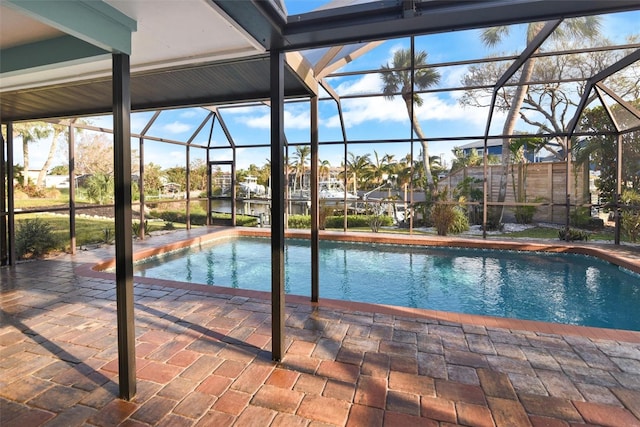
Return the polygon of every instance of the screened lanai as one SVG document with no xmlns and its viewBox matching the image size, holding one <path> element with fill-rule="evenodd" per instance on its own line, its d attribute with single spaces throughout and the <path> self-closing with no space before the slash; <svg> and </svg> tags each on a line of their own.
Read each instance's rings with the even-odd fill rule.
<svg viewBox="0 0 640 427">
<path fill-rule="evenodd" d="M 577 164 L 578 148 L 590 149 L 593 138 L 616 141 L 615 158 L 601 158 L 601 163 L 624 164 L 638 144 L 637 71 L 639 45 L 632 28 L 615 40 L 600 40 L 592 44 L 570 43 L 557 37 L 565 21 L 580 17 L 637 15 L 637 3 L 622 1 L 592 2 L 365 2 L 288 16 L 276 2 L 192 2 L 185 12 L 191 18 L 173 28 L 152 12 L 146 2 L 101 2 L 110 15 L 130 38 L 131 46 L 79 27 L 27 2 L 11 1 L 1 7 L 6 22 L 36 21 L 48 29 L 38 34 L 26 32 L 24 40 L 9 40 L 4 31 L 11 27 L 3 21 L 2 118 L 4 159 L 15 159 L 13 124 L 40 118 L 66 127 L 71 141 L 78 131 L 113 134 L 115 190 L 114 200 L 118 285 L 123 326 L 122 358 L 132 358 L 126 347 L 126 323 L 133 321 L 127 307 L 131 283 L 131 176 L 131 149 L 138 150 L 140 224 L 144 223 L 146 161 L 165 145 L 175 146 L 186 169 L 185 208 L 189 225 L 191 198 L 207 203 L 207 223 L 211 220 L 212 182 L 217 167 L 228 164 L 232 183 L 240 160 L 254 152 L 270 161 L 269 223 L 272 245 L 273 358 L 282 358 L 284 292 L 281 262 L 292 180 L 287 161 L 298 147 L 310 147 L 308 208 L 312 243 L 312 271 L 317 263 L 318 234 L 320 226 L 320 160 L 329 159 L 344 195 L 337 211 L 342 210 L 345 230 L 351 193 L 360 198 L 373 190 L 387 195 L 394 210 L 400 205 L 407 213 L 426 201 L 428 178 L 414 179 L 426 167 L 431 167 L 439 194 L 451 194 L 441 204 L 458 204 L 477 213 L 485 236 L 493 210 L 534 206 L 545 220 L 569 228 L 571 212 L 579 208 L 603 207 L 615 214 L 617 244 L 620 238 L 619 201 L 624 185 L 634 175 L 633 164 L 613 169 L 616 179 L 607 201 L 593 201 L 589 192 L 589 162 Z M 357 179 L 348 164 L 373 152 L 406 158 L 406 186 L 398 183 L 399 172 L 389 172 L 373 186 Z M 464 47 L 465 40 L 479 39 L 479 29 L 505 25 L 520 36 L 519 41 L 491 55 L 470 54 Z M 557 160 L 552 167 L 539 162 L 502 171 L 510 163 L 506 148 L 521 140 L 541 146 Z M 2 188 L 3 263 L 14 263 L 15 205 L 12 185 Z M 525 184 L 513 176 L 534 168 L 555 187 L 551 194 L 529 194 L 527 199 L 518 199 L 516 184 Z M 157 119 L 182 113 L 194 114 L 198 119 L 193 131 L 179 138 L 166 137 Z M 481 161 L 458 172 L 443 165 L 465 160 L 451 151 L 473 141 L 482 141 Z M 207 165 L 207 186 L 204 197 L 192 196 L 189 170 L 194 157 Z M 453 189 L 468 176 L 476 177 L 475 187 L 482 192 L 475 200 L 453 201 Z M 409 50 L 410 63 L 399 67 L 373 58 L 372 52 Z M 435 56 L 428 48 L 450 34 L 460 37 L 450 55 Z M 384 75 L 405 75 L 411 84 L 383 93 L 380 82 Z M 505 119 L 518 93 L 524 93 L 517 126 L 506 129 Z M 261 119 L 250 140 L 240 135 L 238 111 L 246 115 L 244 124 Z M 367 125 L 358 112 L 386 124 L 372 137 L 361 132 Z M 435 70 L 441 76 L 437 83 L 421 89 L 416 83 L 425 70 Z M 35 61 L 32 53 L 47 50 L 66 53 L 48 63 Z M 504 140 L 501 164 L 489 156 L 490 140 Z M 586 115 L 589 109 L 604 111 L 605 129 L 594 125 Z M 427 215 L 413 212 L 405 216 L 409 231 Z M 71 184 L 69 208 L 72 251 L 75 203 Z M 114 118 L 85 123 L 76 119 L 110 112 Z M 68 149 L 69 183 L 75 182 L 73 149 Z M 536 21 L 545 21 L 528 40 L 525 27 Z M 428 64 L 416 64 L 416 51 L 428 50 Z M 192 35 L 195 17 L 210 34 Z M 3 176 L 13 176 L 13 161 L 2 161 Z M 429 128 L 425 125 L 456 115 L 458 120 Z M 231 193 L 222 196 L 237 204 L 236 185 L 230 185 Z M 289 119 L 301 116 L 308 121 L 288 128 Z M 134 391 L 131 369 L 120 369 Z M 126 60 L 106 67 L 109 56 Z M 422 123 L 426 138 L 415 129 Z M 132 117 L 139 117 L 141 125 L 133 125 Z M 230 210 L 232 223 L 239 209 Z"/>
</svg>

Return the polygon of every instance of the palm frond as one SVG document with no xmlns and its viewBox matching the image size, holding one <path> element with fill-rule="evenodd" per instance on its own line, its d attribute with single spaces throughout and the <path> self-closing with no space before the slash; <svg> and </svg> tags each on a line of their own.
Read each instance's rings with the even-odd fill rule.
<svg viewBox="0 0 640 427">
<path fill-rule="evenodd" d="M 503 38 L 509 34 L 509 26 L 497 26 L 488 28 L 482 31 L 480 37 L 483 43 L 484 44 L 489 47 L 493 47 L 497 45 Z"/>
</svg>

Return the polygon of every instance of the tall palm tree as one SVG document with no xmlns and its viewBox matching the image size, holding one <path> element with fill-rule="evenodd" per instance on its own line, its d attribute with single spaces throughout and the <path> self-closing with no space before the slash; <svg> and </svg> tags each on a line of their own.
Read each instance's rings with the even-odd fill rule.
<svg viewBox="0 0 640 427">
<path fill-rule="evenodd" d="M 321 181 L 323 180 L 328 181 L 330 177 L 330 175 L 331 165 L 329 160 L 319 160 L 319 177 Z"/>
<path fill-rule="evenodd" d="M 16 123 L 13 127 L 13 138 L 19 137 L 22 138 L 23 154 L 23 163 L 24 169 L 22 185 L 28 185 L 29 163 L 29 144 L 48 137 L 52 130 L 47 123 L 41 122 L 28 122 L 26 123 Z"/>
<path fill-rule="evenodd" d="M 404 49 L 394 52 L 393 62 L 382 66 L 381 77 L 384 83 L 383 94 L 386 98 L 392 100 L 396 94 L 400 93 L 407 109 L 412 126 L 422 145 L 423 162 L 427 185 L 431 191 L 434 187 L 434 183 L 430 168 L 428 143 L 417 117 L 415 107 L 423 106 L 423 100 L 412 88 L 411 49 Z M 439 72 L 427 67 L 427 54 L 424 50 L 415 53 L 414 63 L 415 71 L 413 75 L 413 81 L 416 89 L 421 90 L 426 89 L 438 83 L 440 78 Z"/>
<path fill-rule="evenodd" d="M 514 94 L 503 128 L 503 135 L 507 136 L 503 139 L 502 152 L 502 162 L 501 175 L 498 198 L 498 202 L 504 202 L 506 198 L 508 172 L 511 152 L 509 147 L 511 140 L 507 135 L 512 135 L 524 101 L 528 91 L 528 86 L 526 82 L 530 81 L 533 74 L 535 63 L 535 58 L 530 58 L 523 64 L 518 85 Z M 565 20 L 553 33 L 551 37 L 557 38 L 580 37 L 594 40 L 600 33 L 600 18 L 596 16 L 588 16 Z M 481 38 L 484 44 L 490 47 L 497 45 L 502 40 L 509 35 L 510 26 L 499 26 L 485 29 L 481 34 Z M 545 22 L 535 22 L 529 24 L 527 28 L 527 45 L 529 45 L 544 27 Z M 500 211 L 499 221 L 501 223 L 504 207 Z"/>
<path fill-rule="evenodd" d="M 309 146 L 297 146 L 294 154 L 295 164 L 294 163 L 296 179 L 299 179 L 301 190 L 304 186 L 303 183 L 304 179 L 304 175 L 306 170 L 307 159 L 310 155 L 311 150 Z M 294 187 L 295 185 L 295 179 L 294 181 Z"/>
<path fill-rule="evenodd" d="M 357 193 L 357 187 L 367 174 L 371 168 L 370 154 L 359 156 L 349 152 L 349 156 L 350 158 L 347 162 L 347 169 L 348 177 L 353 177 L 355 185 L 356 186 L 355 190 Z"/>
<path fill-rule="evenodd" d="M 37 187 L 43 187 L 44 183 L 44 179 L 49 168 L 50 168 L 57 150 L 58 144 L 58 140 L 61 135 L 66 135 L 68 128 L 64 126 L 56 124 L 51 124 L 53 135 L 52 140 L 47 157 L 44 164 L 39 172 L 36 184 Z"/>
</svg>

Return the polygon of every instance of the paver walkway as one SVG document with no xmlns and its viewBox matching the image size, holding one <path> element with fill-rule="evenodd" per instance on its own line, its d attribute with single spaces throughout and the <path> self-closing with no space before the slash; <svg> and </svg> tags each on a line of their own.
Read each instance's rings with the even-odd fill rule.
<svg viewBox="0 0 640 427">
<path fill-rule="evenodd" d="M 83 262 L 95 261 L 105 254 L 92 250 L 73 257 L 69 255 L 0 269 L 0 425 L 5 426 L 228 426 L 409 426 L 420 425 L 529 426 L 562 426 L 577 425 L 640 426 L 640 340 L 624 342 L 571 334 L 561 335 L 445 321 L 389 313 L 363 305 L 356 309 L 343 309 L 327 304 L 311 305 L 303 299 L 287 297 L 287 354 L 281 364 L 270 361 L 270 300 L 266 297 L 239 296 L 213 288 L 203 289 L 136 283 L 136 345 L 138 394 L 130 403 L 117 399 L 117 358 L 114 280 L 84 277 L 75 270 Z"/>
</svg>

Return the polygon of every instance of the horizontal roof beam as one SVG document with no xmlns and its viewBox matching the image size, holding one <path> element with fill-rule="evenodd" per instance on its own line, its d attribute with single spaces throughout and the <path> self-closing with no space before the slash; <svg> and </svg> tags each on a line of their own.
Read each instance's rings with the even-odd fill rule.
<svg viewBox="0 0 640 427">
<path fill-rule="evenodd" d="M 509 0 L 466 1 L 462 0 L 438 0 L 416 1 L 411 12 L 405 9 L 404 2 L 395 0 L 385 0 L 363 3 L 289 16 L 286 23 L 282 23 L 282 14 L 272 4 L 255 0 L 247 1 L 212 0 L 232 18 L 268 49 L 298 50 L 352 43 L 418 35 L 539 21 L 546 21 L 581 16 L 635 10 L 639 7 L 637 0 Z"/>
<path fill-rule="evenodd" d="M 131 55 L 131 33 L 137 30 L 137 22 L 104 2 L 93 0 L 4 0 L 2 5 L 10 7 L 34 19 L 111 53 L 120 53 Z"/>
<path fill-rule="evenodd" d="M 102 56 L 110 56 L 109 52 L 84 41 L 71 36 L 66 35 L 57 38 L 44 40 L 32 43 L 1 50 L 0 73 L 3 77 L 7 77 L 13 74 L 25 72 L 26 70 L 47 69 L 54 68 L 60 64 L 69 65 L 70 62 L 79 63 L 96 59 Z"/>
</svg>

